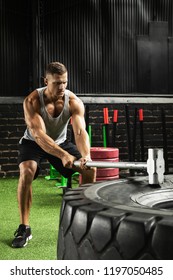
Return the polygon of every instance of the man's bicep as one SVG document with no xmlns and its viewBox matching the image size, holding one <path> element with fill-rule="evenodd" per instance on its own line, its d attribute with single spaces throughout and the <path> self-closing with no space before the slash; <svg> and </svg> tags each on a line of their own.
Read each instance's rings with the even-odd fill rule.
<svg viewBox="0 0 173 280">
<path fill-rule="evenodd" d="M 73 130 L 75 135 L 80 135 L 83 130 L 85 130 L 86 125 L 85 124 L 85 120 L 83 116 L 76 114 L 75 113 L 72 117 L 72 122 Z"/>
<path fill-rule="evenodd" d="M 70 112 L 71 110 L 72 124 L 73 130 L 75 135 L 77 135 L 81 134 L 82 130 L 85 130 L 85 126 L 84 109 L 84 105 L 82 101 L 78 98 L 73 98 L 71 101 Z"/>
<path fill-rule="evenodd" d="M 44 122 L 42 118 L 38 112 L 37 108 L 35 104 L 33 104 L 33 101 L 29 99 L 26 99 L 24 102 L 24 110 L 25 120 L 26 124 L 30 130 L 34 130 L 41 129 L 44 131 L 46 131 Z"/>
</svg>

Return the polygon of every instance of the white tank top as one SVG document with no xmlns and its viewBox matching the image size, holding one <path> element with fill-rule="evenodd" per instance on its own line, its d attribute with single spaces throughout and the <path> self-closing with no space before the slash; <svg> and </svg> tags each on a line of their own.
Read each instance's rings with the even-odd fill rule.
<svg viewBox="0 0 173 280">
<path fill-rule="evenodd" d="M 69 98 L 70 92 L 69 90 L 65 90 L 64 106 L 62 111 L 58 117 L 54 118 L 48 113 L 45 106 L 43 97 L 44 91 L 47 88 L 45 87 L 37 89 L 39 96 L 41 108 L 40 109 L 40 114 L 44 121 L 46 129 L 46 134 L 52 138 L 58 145 L 62 143 L 66 140 L 67 136 L 67 129 L 70 117 L 69 106 Z M 23 138 L 34 141 L 34 139 L 31 133 L 28 128 L 25 131 L 24 135 L 21 139 L 20 142 L 21 144 L 22 138 Z"/>
</svg>

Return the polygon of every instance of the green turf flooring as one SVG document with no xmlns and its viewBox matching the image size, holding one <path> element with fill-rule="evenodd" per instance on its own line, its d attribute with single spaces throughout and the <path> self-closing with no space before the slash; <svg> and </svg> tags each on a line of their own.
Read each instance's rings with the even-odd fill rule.
<svg viewBox="0 0 173 280">
<path fill-rule="evenodd" d="M 38 178 L 33 183 L 33 199 L 30 217 L 30 226 L 31 224 L 33 238 L 29 241 L 27 246 L 21 249 L 16 249 L 11 247 L 11 242 L 14 236 L 14 232 L 17 228 L 19 224 L 19 217 L 17 201 L 17 186 L 18 179 L 0 179 L 0 260 L 57 260 L 57 243 L 59 220 L 59 216 L 62 199 L 62 189 L 58 189 L 55 185 L 57 181 L 51 180 L 48 181 L 43 178 Z"/>
</svg>

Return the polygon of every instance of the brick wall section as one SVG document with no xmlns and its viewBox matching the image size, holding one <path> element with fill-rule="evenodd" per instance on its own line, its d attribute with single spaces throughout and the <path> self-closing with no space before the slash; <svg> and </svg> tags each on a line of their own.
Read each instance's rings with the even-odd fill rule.
<svg viewBox="0 0 173 280">
<path fill-rule="evenodd" d="M 19 172 L 17 163 L 18 147 L 18 142 L 25 129 L 25 124 L 23 114 L 23 108 L 21 103 L 19 104 L 0 104 L 0 177 L 11 177 L 18 176 Z M 163 147 L 162 121 L 161 114 L 161 110 L 163 107 L 165 111 L 166 121 L 167 142 L 168 148 L 168 163 L 170 170 L 173 169 L 173 105 L 171 104 L 164 105 L 160 104 L 129 104 L 128 106 L 130 114 L 131 138 L 133 134 L 134 118 L 134 109 L 144 108 L 144 120 L 143 124 L 145 153 L 145 160 L 147 160 L 147 152 L 148 148 L 157 147 Z M 112 139 L 112 135 L 113 123 L 112 125 L 113 110 L 118 108 L 118 120 L 116 134 L 116 138 L 112 146 L 119 148 L 120 154 L 120 160 L 124 161 L 128 161 L 128 153 L 127 136 L 125 112 L 125 108 L 124 104 L 111 104 L 107 105 L 99 104 L 96 105 L 92 104 L 89 107 L 89 119 L 92 129 L 92 146 L 103 146 L 102 128 L 103 126 L 103 107 L 109 107 L 109 117 L 110 125 L 109 123 L 110 139 Z M 137 128 L 136 132 L 137 134 L 136 145 L 135 160 L 140 161 L 140 133 L 139 122 L 137 119 Z M 47 175 L 49 172 L 49 166 L 47 162 L 43 162 L 43 169 L 40 175 Z M 69 130 L 70 132 L 70 125 Z"/>
<path fill-rule="evenodd" d="M 131 141 L 133 144 L 133 139 L 134 117 L 135 107 L 138 111 L 141 107 L 144 111 L 143 132 L 144 139 L 145 159 L 147 161 L 148 153 L 148 148 L 163 148 L 163 138 L 162 115 L 162 108 L 165 112 L 166 126 L 167 140 L 168 152 L 168 156 L 169 166 L 173 168 L 173 105 L 151 104 L 131 104 L 128 105 L 130 116 L 129 120 L 130 126 Z M 127 124 L 125 110 L 125 105 L 121 104 L 111 105 L 107 106 L 97 105 L 90 106 L 90 123 L 92 127 L 93 140 L 92 143 L 93 146 L 102 146 L 103 144 L 102 130 L 103 124 L 103 107 L 109 107 L 110 133 L 110 138 L 112 142 L 119 149 L 120 153 L 120 160 L 127 161 L 129 157 L 128 154 L 127 129 Z M 140 160 L 140 125 L 139 120 L 137 117 L 136 130 L 136 144 L 135 161 Z M 113 117 L 113 109 L 118 109 L 118 121 L 116 131 L 116 139 L 112 140 L 112 135 L 113 125 L 112 121 Z"/>
<path fill-rule="evenodd" d="M 24 127 L 23 115 L 22 110 L 22 106 L 20 105 L 6 105 L 0 104 L 0 176 L 3 177 L 10 176 L 14 176 L 18 174 L 18 168 L 16 160 L 17 156 L 17 146 L 18 140 Z"/>
</svg>

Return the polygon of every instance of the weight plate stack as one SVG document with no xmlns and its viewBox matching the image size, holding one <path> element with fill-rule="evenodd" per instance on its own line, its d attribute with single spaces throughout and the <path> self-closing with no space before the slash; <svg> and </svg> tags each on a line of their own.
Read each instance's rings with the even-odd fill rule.
<svg viewBox="0 0 173 280">
<path fill-rule="evenodd" d="M 119 160 L 119 149 L 110 147 L 106 148 L 107 147 L 91 147 L 90 152 L 91 150 L 91 157 L 93 161 L 107 161 L 118 162 Z M 101 181 L 118 179 L 119 177 L 119 168 L 98 168 L 97 170 L 97 174 L 96 181 Z"/>
</svg>

